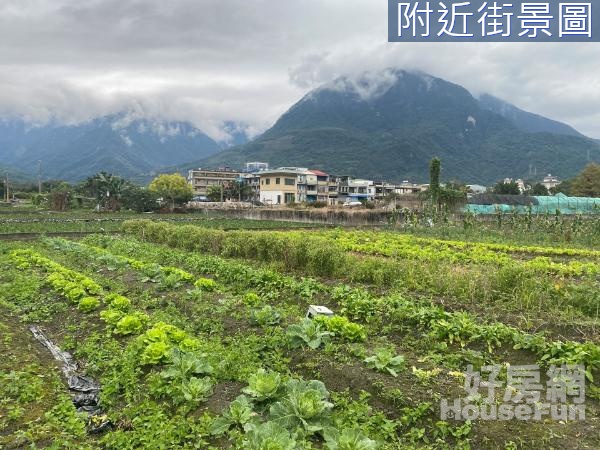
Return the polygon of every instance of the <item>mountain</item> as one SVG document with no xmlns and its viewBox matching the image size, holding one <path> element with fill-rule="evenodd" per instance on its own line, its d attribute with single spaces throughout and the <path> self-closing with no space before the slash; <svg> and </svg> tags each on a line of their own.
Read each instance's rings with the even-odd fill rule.
<svg viewBox="0 0 600 450">
<path fill-rule="evenodd" d="M 547 133 L 568 135 L 580 137 L 585 137 L 572 127 L 566 124 L 532 113 L 522 110 L 515 106 L 498 98 L 488 94 L 483 94 L 478 98 L 482 107 L 498 114 L 509 120 L 518 127 L 524 131 L 533 133 L 540 132 L 547 132 Z"/>
<path fill-rule="evenodd" d="M 272 128 L 250 143 L 232 148 L 195 162 L 191 166 L 240 166 L 247 161 L 265 161 L 275 166 L 294 166 L 318 168 L 340 175 L 346 174 L 373 179 L 427 181 L 429 160 L 434 156 L 442 158 L 442 178 L 480 184 L 491 184 L 506 177 L 527 177 L 533 168 L 538 174 L 549 173 L 568 178 L 579 172 L 589 160 L 600 161 L 600 145 L 566 125 L 525 112 L 507 103 L 489 98 L 477 99 L 463 87 L 423 73 L 398 70 L 388 70 L 355 79 L 344 77 L 310 92 L 283 115 Z"/>
<path fill-rule="evenodd" d="M 126 177 L 134 177 L 141 173 L 151 173 L 164 166 L 182 164 L 217 153 L 228 145 L 212 139 L 189 123 L 183 122 L 169 122 L 145 119 L 130 119 L 125 113 L 98 118 L 78 125 L 66 125 L 55 123 L 40 126 L 30 125 L 18 119 L 0 120 L 0 159 L 2 163 L 30 174 L 37 173 L 38 163 L 41 159 L 44 178 L 56 178 L 77 181 L 102 170 Z M 234 138 L 236 143 L 244 143 L 243 131 L 238 131 Z"/>
</svg>

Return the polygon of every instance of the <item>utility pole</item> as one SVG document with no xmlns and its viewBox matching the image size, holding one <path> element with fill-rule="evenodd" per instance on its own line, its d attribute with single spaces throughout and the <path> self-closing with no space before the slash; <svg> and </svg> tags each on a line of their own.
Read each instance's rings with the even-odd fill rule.
<svg viewBox="0 0 600 450">
<path fill-rule="evenodd" d="M 6 202 L 10 202 L 9 185 L 9 176 L 7 171 L 5 174 L 5 186 Z"/>
<path fill-rule="evenodd" d="M 41 166 L 42 162 L 41 160 L 38 160 L 38 194 L 40 194 L 41 196 L 42 190 L 41 171 Z"/>
</svg>

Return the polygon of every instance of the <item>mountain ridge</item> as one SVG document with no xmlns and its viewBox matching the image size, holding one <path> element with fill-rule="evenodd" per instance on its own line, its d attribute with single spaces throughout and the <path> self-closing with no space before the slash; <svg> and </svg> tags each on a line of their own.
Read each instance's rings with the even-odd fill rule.
<svg viewBox="0 0 600 450">
<path fill-rule="evenodd" d="M 268 161 L 272 166 L 287 165 L 315 167 L 338 174 L 348 174 L 375 179 L 427 181 L 428 161 L 435 155 L 442 159 L 444 177 L 474 183 L 489 184 L 506 177 L 526 177 L 533 167 L 540 173 L 554 173 L 562 177 L 572 176 L 579 172 L 588 160 L 600 160 L 600 146 L 568 125 L 527 112 L 505 102 L 505 115 L 489 102 L 483 102 L 461 86 L 421 72 L 411 72 L 393 69 L 376 76 L 355 80 L 343 77 L 310 92 L 283 114 L 275 124 L 260 137 L 242 146 L 234 147 L 186 166 L 235 166 L 249 160 Z M 515 115 L 522 123 L 516 123 Z"/>
<path fill-rule="evenodd" d="M 43 125 L 30 125 L 18 118 L 0 119 L 0 157 L 5 165 L 13 167 L 26 173 L 37 171 L 37 162 L 42 159 L 44 178 L 58 178 L 75 181 L 102 170 L 108 171 L 126 177 L 134 177 L 142 173 L 152 173 L 167 165 L 184 163 L 216 153 L 229 146 L 226 142 L 217 142 L 188 122 L 182 122 L 132 117 L 125 112 L 96 118 L 78 124 L 68 125 L 53 122 Z M 236 143 L 244 142 L 243 132 L 230 122 L 229 127 L 236 134 L 232 137 Z"/>
</svg>

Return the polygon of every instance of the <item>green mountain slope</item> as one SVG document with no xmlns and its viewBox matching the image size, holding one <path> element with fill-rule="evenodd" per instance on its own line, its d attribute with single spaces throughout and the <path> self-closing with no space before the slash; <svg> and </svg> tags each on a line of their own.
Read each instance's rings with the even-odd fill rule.
<svg viewBox="0 0 600 450">
<path fill-rule="evenodd" d="M 268 161 L 272 166 L 289 165 L 318 168 L 337 174 L 347 174 L 377 179 L 426 181 L 430 157 L 439 156 L 443 162 L 443 177 L 473 183 L 489 184 L 505 177 L 527 177 L 531 166 L 540 174 L 547 172 L 566 178 L 578 173 L 589 160 L 600 161 L 600 147 L 597 142 L 582 136 L 566 125 L 518 110 L 520 119 L 532 119 L 530 129 L 516 123 L 513 115 L 504 116 L 488 104 L 483 104 L 461 86 L 421 73 L 391 70 L 378 77 L 371 76 L 355 80 L 343 78 L 309 93 L 280 118 L 274 126 L 253 142 L 226 150 L 189 166 L 240 166 L 248 160 Z M 531 132 L 534 126 L 546 132 Z"/>
</svg>

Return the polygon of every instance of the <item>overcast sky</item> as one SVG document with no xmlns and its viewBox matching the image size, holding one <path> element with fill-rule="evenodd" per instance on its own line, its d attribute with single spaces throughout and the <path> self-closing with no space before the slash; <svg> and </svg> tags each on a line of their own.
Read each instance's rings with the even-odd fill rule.
<svg viewBox="0 0 600 450">
<path fill-rule="evenodd" d="M 465 44 L 419 44 L 387 43 L 387 0 L 0 0 L 0 115 L 17 114 L 39 123 L 53 118 L 60 121 L 75 122 L 126 109 L 148 116 L 190 121 L 215 138 L 223 138 L 222 121 L 232 120 L 246 124 L 252 133 L 262 132 L 310 89 L 340 76 L 393 67 L 421 70 L 462 85 L 474 93 L 487 92 L 507 100 L 524 109 L 566 122 L 586 134 L 600 139 L 600 44 L 539 43 Z"/>
</svg>

